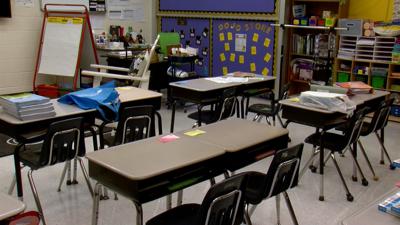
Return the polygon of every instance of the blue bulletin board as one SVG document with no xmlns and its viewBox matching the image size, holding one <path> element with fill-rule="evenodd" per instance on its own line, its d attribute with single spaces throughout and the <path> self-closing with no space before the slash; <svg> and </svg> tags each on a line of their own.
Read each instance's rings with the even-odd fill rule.
<svg viewBox="0 0 400 225">
<path fill-rule="evenodd" d="M 270 26 L 273 22 L 238 20 L 221 20 L 212 20 L 213 34 L 212 38 L 213 48 L 212 70 L 215 77 L 236 71 L 250 72 L 267 76 L 268 75 L 273 75 L 275 36 L 275 31 L 274 27 Z"/>
<path fill-rule="evenodd" d="M 275 0 L 200 0 L 160 0 L 160 11 L 190 11 L 213 12 L 231 12 L 258 13 L 275 13 Z"/>
<path fill-rule="evenodd" d="M 209 76 L 210 74 L 209 68 L 210 68 L 210 19 L 193 19 L 166 17 L 161 18 L 161 32 L 178 32 L 180 36 L 182 46 L 184 47 L 188 45 L 191 47 L 199 49 L 199 58 L 196 62 L 195 67 L 195 72 L 200 76 Z M 189 68 L 185 68 L 186 70 Z"/>
</svg>

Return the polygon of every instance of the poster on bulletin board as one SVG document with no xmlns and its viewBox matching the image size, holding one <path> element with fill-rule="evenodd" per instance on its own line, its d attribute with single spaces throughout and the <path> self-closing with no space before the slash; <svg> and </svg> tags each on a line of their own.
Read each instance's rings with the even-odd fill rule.
<svg viewBox="0 0 400 225">
<path fill-rule="evenodd" d="M 199 57 L 195 64 L 195 71 L 197 75 L 202 76 L 209 76 L 210 74 L 209 70 L 210 52 L 210 19 L 196 19 L 176 18 L 164 17 L 161 21 L 161 28 L 162 32 L 176 32 L 180 34 L 181 43 L 183 47 L 189 46 L 198 49 Z"/>
<path fill-rule="evenodd" d="M 274 13 L 275 9 L 275 0 L 201 0 L 203 1 L 195 0 L 160 0 L 160 11 L 190 11 L 213 12 L 232 12 L 255 13 Z"/>
<path fill-rule="evenodd" d="M 213 52 L 212 67 L 214 76 L 218 76 L 237 71 L 249 72 L 269 76 L 273 76 L 274 51 L 275 41 L 274 43 L 275 32 L 274 27 L 270 26 L 273 22 L 236 20 L 213 20 L 213 35 L 212 39 L 213 45 Z"/>
</svg>

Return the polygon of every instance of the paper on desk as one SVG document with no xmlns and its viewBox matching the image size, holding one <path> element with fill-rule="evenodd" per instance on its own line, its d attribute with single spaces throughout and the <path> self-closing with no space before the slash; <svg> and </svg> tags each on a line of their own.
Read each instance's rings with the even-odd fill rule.
<svg viewBox="0 0 400 225">
<path fill-rule="evenodd" d="M 200 130 L 196 129 L 198 130 L 189 131 L 183 134 L 185 134 L 185 135 L 193 137 L 198 136 L 207 132 Z"/>
<path fill-rule="evenodd" d="M 174 141 L 178 139 L 179 139 L 179 137 L 175 135 L 172 134 L 164 136 L 159 139 L 162 143 L 166 143 Z"/>
<path fill-rule="evenodd" d="M 204 78 L 207 80 L 218 83 L 244 83 L 248 82 L 249 79 L 247 78 L 237 77 L 233 77 L 227 76 L 225 77 L 220 77 Z"/>
</svg>

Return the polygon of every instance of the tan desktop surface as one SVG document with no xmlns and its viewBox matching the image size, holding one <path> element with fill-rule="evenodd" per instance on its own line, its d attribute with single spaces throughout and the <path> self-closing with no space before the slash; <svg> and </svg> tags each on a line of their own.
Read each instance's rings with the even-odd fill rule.
<svg viewBox="0 0 400 225">
<path fill-rule="evenodd" d="M 147 90 L 129 86 L 126 87 L 122 87 L 116 88 L 116 89 L 119 94 L 119 98 L 122 103 L 131 101 L 140 100 L 152 98 L 162 97 L 162 94 L 154 91 Z"/>
<path fill-rule="evenodd" d="M 1 193 L 0 194 L 0 221 L 9 218 L 18 214 L 24 211 L 26 206 L 25 205 L 24 203 L 15 199 L 11 196 Z"/>
<path fill-rule="evenodd" d="M 188 138 L 182 137 L 174 141 L 167 143 L 162 143 L 159 136 L 132 143 L 121 145 L 104 150 L 88 154 L 87 157 L 90 161 L 108 169 L 132 180 L 141 180 L 156 176 L 167 172 L 204 161 L 224 154 L 224 150 L 222 148 L 205 143 L 198 142 L 194 142 Z"/>
<path fill-rule="evenodd" d="M 233 118 L 231 119 L 225 120 L 197 128 L 196 129 L 207 132 L 206 133 L 193 137 L 189 137 L 190 139 L 212 144 L 222 147 L 225 151 L 230 152 L 236 152 L 241 150 L 261 143 L 275 138 L 283 136 L 288 134 L 288 130 L 283 128 L 275 127 L 260 123 L 254 122 L 247 120 Z M 183 131 L 176 134 L 179 136 L 188 136 L 184 134 L 188 131 Z"/>
</svg>

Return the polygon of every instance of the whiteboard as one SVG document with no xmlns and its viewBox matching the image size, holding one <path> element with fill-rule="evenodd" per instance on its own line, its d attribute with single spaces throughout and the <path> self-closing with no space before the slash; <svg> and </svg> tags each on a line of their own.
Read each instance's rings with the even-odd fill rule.
<svg viewBox="0 0 400 225">
<path fill-rule="evenodd" d="M 40 59 L 39 74 L 69 77 L 74 77 L 76 72 L 77 63 L 81 38 L 83 22 L 83 18 L 48 17 L 46 21 L 42 49 Z"/>
<path fill-rule="evenodd" d="M 45 3 L 46 4 L 76 4 L 85 5 L 88 9 L 89 11 L 89 0 L 41 0 L 41 9 L 44 10 Z M 62 10 L 65 11 L 73 11 L 77 9 L 74 7 L 63 7 Z M 51 8 L 54 9 L 56 8 Z"/>
</svg>

